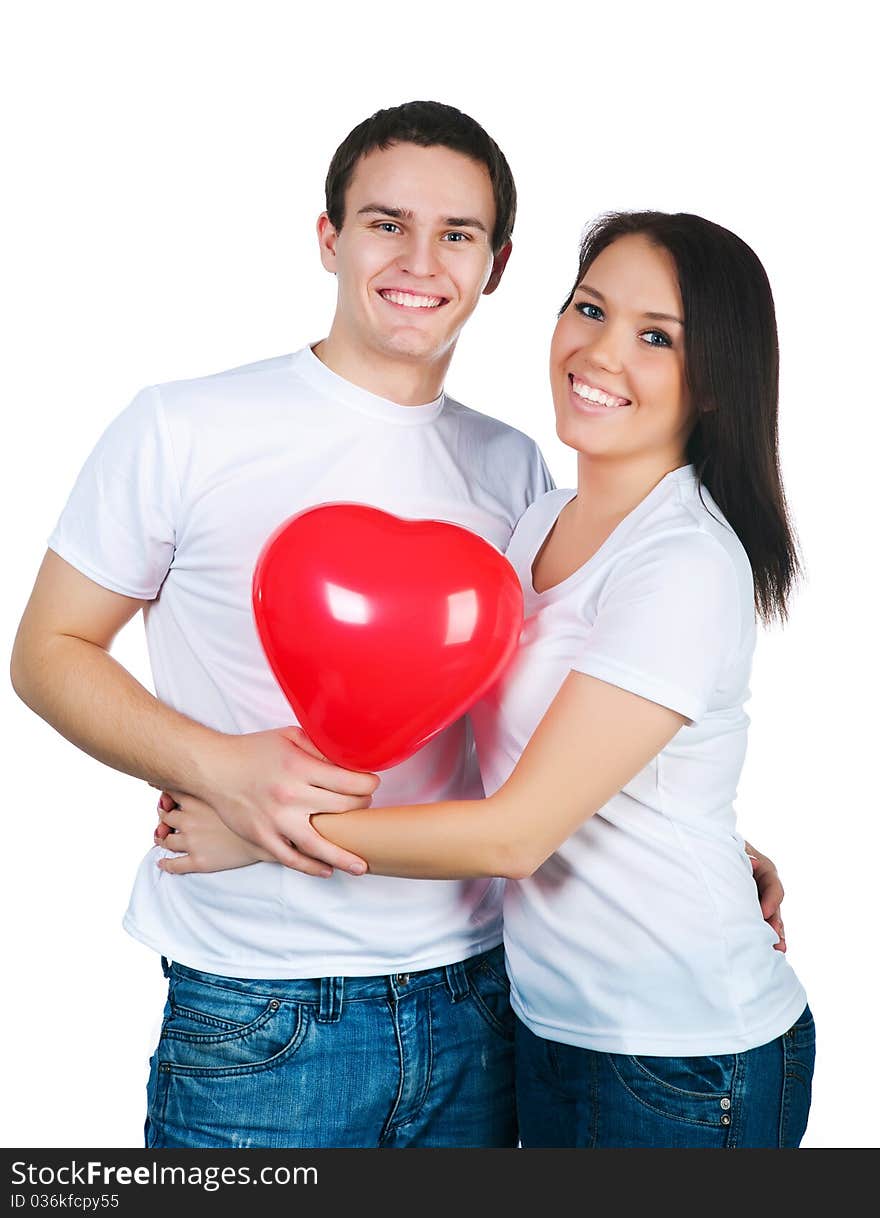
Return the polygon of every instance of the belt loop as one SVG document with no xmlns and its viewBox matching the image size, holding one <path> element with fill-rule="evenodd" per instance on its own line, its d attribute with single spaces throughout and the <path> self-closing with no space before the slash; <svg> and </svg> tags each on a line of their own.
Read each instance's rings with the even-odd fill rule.
<svg viewBox="0 0 880 1218">
<path fill-rule="evenodd" d="M 320 979 L 320 994 L 319 1011 L 317 1017 L 318 1023 L 334 1023 L 339 1021 L 341 1017 L 344 986 L 344 977 L 325 977 Z"/>
<path fill-rule="evenodd" d="M 167 958 L 163 955 L 161 958 L 161 963 L 164 977 L 167 978 L 169 977 L 171 971 L 170 964 Z"/>
<path fill-rule="evenodd" d="M 457 962 L 445 967 L 445 982 L 453 1003 L 456 1003 L 467 997 L 470 992 L 470 985 L 468 975 L 463 962 Z"/>
</svg>

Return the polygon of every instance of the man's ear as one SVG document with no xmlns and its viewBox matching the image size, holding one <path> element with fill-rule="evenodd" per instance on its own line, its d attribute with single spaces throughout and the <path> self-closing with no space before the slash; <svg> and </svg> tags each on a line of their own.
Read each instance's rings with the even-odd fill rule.
<svg viewBox="0 0 880 1218">
<path fill-rule="evenodd" d="M 496 289 L 500 281 L 512 251 L 512 242 L 509 240 L 495 256 L 489 279 L 483 291 L 483 295 L 489 295 Z"/>
<path fill-rule="evenodd" d="M 323 267 L 332 273 L 336 274 L 336 243 L 338 239 L 338 232 L 330 220 L 328 213 L 324 211 L 319 217 L 316 225 L 320 254 Z"/>
</svg>

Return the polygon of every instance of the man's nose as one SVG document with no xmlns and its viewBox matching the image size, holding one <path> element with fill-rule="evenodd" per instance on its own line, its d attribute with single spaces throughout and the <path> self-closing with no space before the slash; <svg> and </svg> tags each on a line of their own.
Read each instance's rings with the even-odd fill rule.
<svg viewBox="0 0 880 1218">
<path fill-rule="evenodd" d="M 409 237 L 397 260 L 399 268 L 414 276 L 423 277 L 436 275 L 440 269 L 439 256 L 433 236 L 413 233 Z"/>
</svg>

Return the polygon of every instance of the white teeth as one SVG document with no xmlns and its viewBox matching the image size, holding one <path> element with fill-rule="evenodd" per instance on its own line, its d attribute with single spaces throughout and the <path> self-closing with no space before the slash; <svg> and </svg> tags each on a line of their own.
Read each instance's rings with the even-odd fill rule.
<svg viewBox="0 0 880 1218">
<path fill-rule="evenodd" d="M 429 308 L 438 307 L 444 298 L 431 296 L 424 296 L 394 291 L 383 291 L 379 293 L 383 298 L 399 305 L 415 308 Z"/>
<path fill-rule="evenodd" d="M 572 378 L 571 382 L 573 390 L 579 397 L 600 405 L 610 408 L 616 408 L 628 404 L 626 400 L 618 397 L 606 394 L 602 391 Z"/>
</svg>

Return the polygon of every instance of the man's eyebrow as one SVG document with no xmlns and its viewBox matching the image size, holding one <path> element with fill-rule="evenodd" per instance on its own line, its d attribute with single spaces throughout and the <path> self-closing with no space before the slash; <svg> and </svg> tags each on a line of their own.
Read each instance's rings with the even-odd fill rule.
<svg viewBox="0 0 880 1218">
<path fill-rule="evenodd" d="M 488 236 L 488 231 L 484 223 L 477 218 L 471 217 L 446 217 L 443 222 L 445 226 L 456 228 L 470 227 L 479 230 Z"/>
<path fill-rule="evenodd" d="M 414 213 L 409 209 L 374 202 L 366 204 L 358 210 L 358 215 L 375 214 L 387 216 L 393 219 L 411 221 L 414 217 Z M 480 219 L 473 217 L 445 217 L 442 221 L 443 227 L 458 228 L 473 228 L 488 235 L 487 227 Z"/>
<path fill-rule="evenodd" d="M 647 318 L 654 320 L 664 320 L 671 321 L 683 327 L 684 323 L 681 319 L 672 315 L 659 312 L 647 311 L 641 315 Z M 605 300 L 604 296 L 597 290 L 584 283 L 578 284 L 576 290 L 585 292 L 595 297 L 604 304 Z"/>
<path fill-rule="evenodd" d="M 413 212 L 408 209 L 395 207 L 380 203 L 368 203 L 358 210 L 358 215 L 371 214 L 379 214 L 388 216 L 394 219 L 412 220 L 413 216 Z"/>
</svg>

